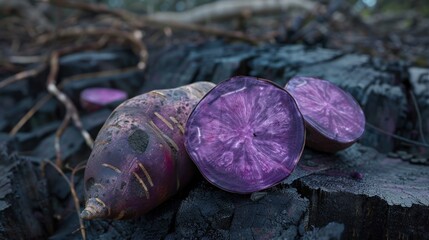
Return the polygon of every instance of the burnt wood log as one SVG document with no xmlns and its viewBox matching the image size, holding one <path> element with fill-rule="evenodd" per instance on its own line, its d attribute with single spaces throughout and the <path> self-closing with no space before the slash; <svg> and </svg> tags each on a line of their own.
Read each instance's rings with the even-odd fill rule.
<svg viewBox="0 0 429 240">
<path fill-rule="evenodd" d="M 309 224 L 321 227 L 333 221 L 345 224 L 344 239 L 429 239 L 429 183 L 429 168 L 426 166 L 411 164 L 400 159 L 393 159 L 381 154 L 370 148 L 364 147 L 357 144 L 348 149 L 328 158 L 325 156 L 315 155 L 302 160 L 298 167 L 307 174 L 291 183 L 302 195 L 310 200 Z"/>
<path fill-rule="evenodd" d="M 183 197 L 179 195 L 174 197 L 144 216 L 138 218 L 127 220 L 97 220 L 85 221 L 85 226 L 87 237 L 87 239 L 95 240 L 132 239 L 165 239 L 168 235 L 174 225 L 174 218 L 180 203 Z M 67 239 L 82 239 L 79 231 L 75 231 L 80 227 L 77 216 L 73 211 L 73 214 L 69 214 L 59 225 L 56 232 L 49 238 L 53 240 L 56 239 L 60 240 Z"/>
<path fill-rule="evenodd" d="M 340 239 L 345 225 L 337 223 L 330 223 L 323 227 L 317 228 L 308 224 L 308 213 L 309 201 L 299 195 L 296 189 L 282 186 L 265 191 L 252 194 L 242 195 L 228 193 L 216 188 L 200 178 L 192 186 L 144 216 L 135 219 L 125 220 L 98 220 L 86 221 L 85 225 L 88 239 L 214 239 Z M 63 221 L 57 232 L 50 237 L 50 239 L 80 239 L 79 233 L 75 231 L 78 227 L 78 222 L 75 214 L 71 214 L 67 219 Z"/>
<path fill-rule="evenodd" d="M 345 225 L 334 222 L 332 222 L 321 228 L 315 228 L 310 231 L 307 231 L 301 239 L 304 240 L 326 240 L 341 239 L 343 231 L 344 231 L 344 226 Z"/>
<path fill-rule="evenodd" d="M 181 205 L 176 215 L 176 219 L 174 232 L 169 235 L 175 239 L 200 239 L 205 237 L 210 239 L 295 239 L 299 237 L 307 227 L 306 217 L 308 204 L 308 200 L 300 197 L 295 189 L 281 189 L 273 188 L 265 192 L 258 192 L 251 194 L 243 195 L 228 193 L 217 188 L 204 181 L 194 188 L 190 193 L 186 199 L 182 201 Z"/>
<path fill-rule="evenodd" d="M 46 238 L 53 232 L 54 228 L 46 181 L 42 179 L 38 175 L 38 170 L 30 163 L 28 159 L 21 158 L 16 155 L 9 155 L 4 146 L 0 142 L 0 239 L 41 239 Z"/>
</svg>

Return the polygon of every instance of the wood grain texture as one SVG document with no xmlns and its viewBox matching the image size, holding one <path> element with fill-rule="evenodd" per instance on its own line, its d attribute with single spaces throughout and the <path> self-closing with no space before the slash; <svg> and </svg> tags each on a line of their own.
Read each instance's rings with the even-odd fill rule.
<svg viewBox="0 0 429 240">
<path fill-rule="evenodd" d="M 314 165 L 335 163 L 330 168 L 301 178 L 292 183 L 300 193 L 311 201 L 309 219 L 310 225 L 323 226 L 334 220 L 345 224 L 344 239 L 427 239 L 429 215 L 429 168 L 425 166 L 413 165 L 398 159 L 392 159 L 376 152 L 370 148 L 354 145 L 354 146 L 329 158 L 312 157 L 300 163 L 306 165 L 310 160 Z"/>
<path fill-rule="evenodd" d="M 24 159 L 15 155 L 10 155 L 4 146 L 0 142 L 0 235 L 0 239 L 40 239 L 48 237 L 53 231 L 53 220 L 48 198 L 48 192 L 46 186 L 46 182 L 36 175 L 37 169 L 30 163 L 28 159 Z"/>
</svg>

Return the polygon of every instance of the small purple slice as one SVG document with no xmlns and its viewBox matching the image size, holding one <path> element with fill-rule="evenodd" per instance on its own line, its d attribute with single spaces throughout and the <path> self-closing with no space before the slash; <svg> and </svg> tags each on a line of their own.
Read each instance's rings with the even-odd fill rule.
<svg viewBox="0 0 429 240">
<path fill-rule="evenodd" d="M 350 94 L 328 81 L 309 77 L 295 77 L 289 81 L 285 88 L 290 92 L 297 102 L 306 123 L 307 131 L 306 145 L 314 149 L 327 152 L 334 152 L 348 147 L 354 143 L 363 134 L 365 126 L 365 116 L 360 106 Z"/>
<path fill-rule="evenodd" d="M 112 103 L 126 100 L 128 97 L 127 93 L 121 90 L 108 88 L 88 88 L 81 92 L 80 99 L 82 107 L 87 110 L 92 111 L 97 110 L 107 105 Z"/>
<path fill-rule="evenodd" d="M 250 193 L 271 187 L 289 176 L 295 167 L 302 153 L 305 141 L 305 128 L 303 119 L 293 98 L 287 91 L 267 80 L 250 77 L 238 76 L 222 82 L 213 89 L 201 100 L 188 119 L 185 134 L 185 147 L 202 174 L 209 182 L 224 190 L 237 193 Z"/>
</svg>

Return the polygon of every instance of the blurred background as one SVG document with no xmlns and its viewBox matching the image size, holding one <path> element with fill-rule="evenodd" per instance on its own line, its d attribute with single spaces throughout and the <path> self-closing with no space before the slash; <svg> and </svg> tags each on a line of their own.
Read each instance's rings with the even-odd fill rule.
<svg viewBox="0 0 429 240">
<path fill-rule="evenodd" d="M 229 1 L 189 0 L 131 0 L 81 1 L 51 1 L 17 0 L 0 0 L 0 26 L 1 62 L 6 65 L 7 57 L 19 52 L 31 54 L 32 50 L 26 49 L 24 45 L 34 43 L 31 39 L 40 38 L 40 34 L 49 31 L 68 26 L 93 24 L 110 25 L 114 24 L 119 25 L 118 21 L 103 19 L 99 11 L 81 11 L 83 6 L 67 7 L 68 3 L 81 3 L 102 4 L 112 9 L 123 9 L 142 16 L 179 23 L 184 22 L 215 26 L 232 30 L 239 30 L 264 42 L 303 43 L 366 53 L 383 57 L 387 59 L 398 59 L 407 61 L 418 66 L 427 66 L 429 51 L 427 47 L 429 40 L 426 34 L 429 27 L 429 5 L 427 1 L 423 0 L 402 1 L 398 0 L 352 0 L 290 1 L 280 0 L 276 9 L 270 7 L 274 1 L 245 1 L 241 0 Z M 208 11 L 201 6 L 215 2 L 221 3 L 216 6 L 216 11 Z M 235 8 L 231 11 L 221 11 L 234 5 L 232 2 L 241 2 L 242 8 Z M 177 15 L 169 14 L 173 12 L 182 13 Z M 1 67 L 0 74 L 6 70 Z M 146 32 L 145 37 L 153 34 Z M 164 26 L 172 25 L 164 22 Z M 254 2 L 259 2 L 257 8 Z"/>
</svg>

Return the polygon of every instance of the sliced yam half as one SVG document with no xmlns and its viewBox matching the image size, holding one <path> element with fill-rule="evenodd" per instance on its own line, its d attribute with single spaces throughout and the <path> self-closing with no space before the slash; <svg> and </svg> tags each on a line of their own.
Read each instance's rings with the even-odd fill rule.
<svg viewBox="0 0 429 240">
<path fill-rule="evenodd" d="M 294 97 L 305 120 L 307 129 L 307 146 L 317 150 L 328 152 L 335 152 L 349 147 L 361 137 L 364 131 L 365 125 L 365 117 L 361 108 L 354 98 L 349 94 L 329 81 L 310 77 L 295 77 L 288 82 L 285 88 Z"/>
<path fill-rule="evenodd" d="M 303 118 L 293 97 L 282 88 L 267 80 L 252 77 L 238 76 L 222 82 L 203 97 L 191 114 L 186 124 L 185 137 L 185 146 L 192 159 L 206 179 L 216 186 L 229 192 L 242 193 L 248 193 L 262 190 L 277 184 L 291 174 L 297 163 L 303 150 L 305 141 L 305 128 Z"/>
</svg>

